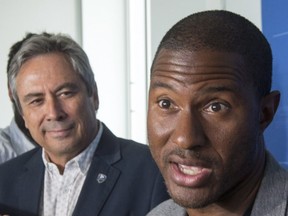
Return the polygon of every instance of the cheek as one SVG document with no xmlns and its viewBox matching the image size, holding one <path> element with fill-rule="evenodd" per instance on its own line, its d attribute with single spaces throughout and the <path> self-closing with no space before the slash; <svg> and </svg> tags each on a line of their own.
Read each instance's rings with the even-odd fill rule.
<svg viewBox="0 0 288 216">
<path fill-rule="evenodd" d="M 36 126 L 38 124 L 39 120 L 38 121 L 39 116 L 37 113 L 37 116 L 34 112 L 33 114 L 28 113 L 24 113 L 22 117 L 23 117 L 25 123 L 25 127 L 30 131 L 34 131 L 33 130 Z"/>
<path fill-rule="evenodd" d="M 163 145 L 165 141 L 164 142 L 163 137 L 167 135 L 167 128 L 165 125 L 163 120 L 156 114 L 150 111 L 148 113 L 147 123 L 148 137 L 150 144 L 154 146 L 159 145 Z"/>
<path fill-rule="evenodd" d="M 237 124 L 229 124 L 221 126 L 215 129 L 213 135 L 210 139 L 213 143 L 213 147 L 225 165 L 223 166 L 229 166 L 234 163 L 234 167 L 244 162 L 243 160 L 248 160 L 251 156 L 250 154 L 256 143 L 256 138 L 255 134 L 252 130 L 257 131 L 255 129 L 244 122 L 238 121 L 237 120 Z"/>
<path fill-rule="evenodd" d="M 35 140 L 41 147 L 44 139 L 44 134 L 41 129 L 41 120 L 38 118 L 36 118 L 40 116 L 34 113 L 34 115 L 32 115 L 26 116 L 28 115 L 23 115 L 24 123 L 25 121 L 25 126 L 29 131 L 34 140 Z"/>
<path fill-rule="evenodd" d="M 147 130 L 149 146 L 153 157 L 158 165 L 160 165 L 162 156 L 164 151 L 167 147 L 171 133 L 172 129 L 167 123 L 160 118 L 155 115 L 148 113 L 147 126 Z"/>
<path fill-rule="evenodd" d="M 62 106 L 63 112 L 65 112 L 69 117 L 79 119 L 77 118 L 81 119 L 90 114 L 91 112 L 91 105 L 88 101 L 88 99 L 78 97 L 73 100 L 63 103 Z"/>
<path fill-rule="evenodd" d="M 70 116 L 74 116 L 75 120 L 79 122 L 80 129 L 82 133 L 87 133 L 87 131 L 93 130 L 95 126 L 94 125 L 96 121 L 95 120 L 96 116 L 95 112 L 94 103 L 88 99 L 84 101 L 83 100 L 80 106 L 77 106 L 71 107 L 70 112 Z"/>
</svg>

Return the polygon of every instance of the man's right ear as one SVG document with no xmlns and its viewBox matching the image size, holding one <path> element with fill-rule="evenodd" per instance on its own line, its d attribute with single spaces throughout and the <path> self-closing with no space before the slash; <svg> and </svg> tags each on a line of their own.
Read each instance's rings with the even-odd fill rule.
<svg viewBox="0 0 288 216">
<path fill-rule="evenodd" d="M 96 112 L 98 111 L 99 107 L 99 99 L 97 85 L 93 91 L 92 96 L 94 108 Z"/>
<path fill-rule="evenodd" d="M 95 111 L 98 111 L 99 107 L 99 99 L 98 94 L 94 94 L 93 99 Z"/>
<path fill-rule="evenodd" d="M 11 88 L 10 88 L 8 84 L 8 93 L 11 103 L 13 101 L 13 97 Z"/>
<path fill-rule="evenodd" d="M 261 104 L 260 123 L 260 125 L 262 132 L 266 129 L 273 119 L 276 113 L 280 100 L 280 92 L 278 91 L 273 91 L 267 95 L 262 99 Z"/>
</svg>

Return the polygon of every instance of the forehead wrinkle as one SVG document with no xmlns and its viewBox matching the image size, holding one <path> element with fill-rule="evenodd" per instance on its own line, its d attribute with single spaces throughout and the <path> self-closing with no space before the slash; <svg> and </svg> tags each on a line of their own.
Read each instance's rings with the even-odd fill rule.
<svg viewBox="0 0 288 216">
<path fill-rule="evenodd" d="M 170 82 L 172 80 L 178 83 L 184 85 L 182 86 L 186 86 L 185 83 L 185 78 L 184 81 L 182 81 L 177 78 L 172 77 L 168 75 L 164 75 L 167 74 L 172 73 L 174 74 L 178 72 L 168 71 L 158 71 L 162 74 L 160 75 L 156 74 L 151 76 L 151 89 L 156 89 L 154 88 L 160 87 L 167 88 L 171 90 L 175 90 L 176 89 L 174 84 L 170 84 L 165 82 L 166 81 L 160 80 L 153 81 L 153 78 L 158 77 L 166 79 L 169 79 Z M 164 73 L 161 73 L 162 72 Z"/>
<path fill-rule="evenodd" d="M 25 95 L 24 94 L 23 101 L 23 102 L 27 102 L 28 101 L 32 98 L 39 97 L 43 97 L 44 94 L 42 93 L 38 93 L 34 92 L 36 93 L 29 93 Z"/>
<path fill-rule="evenodd" d="M 186 88 L 188 84 L 189 85 L 204 82 L 202 81 L 207 82 L 213 80 L 231 80 L 235 82 L 236 83 L 246 83 L 243 81 L 243 77 L 239 76 L 236 76 L 235 73 L 223 72 L 222 71 L 217 73 L 213 72 L 208 72 L 202 73 L 204 72 L 198 73 L 184 73 L 177 71 L 160 71 L 159 69 L 159 71 L 151 76 L 151 81 L 153 77 L 158 77 L 169 80 L 172 80 Z M 177 74 L 181 76 L 169 76 L 169 74 L 173 74 L 173 75 Z M 161 81 L 159 82 L 163 83 L 166 81 Z M 172 89 L 172 86 L 169 88 Z M 167 87 L 167 86 L 168 85 L 164 86 Z"/>
<path fill-rule="evenodd" d="M 236 79 L 243 81 L 249 81 L 250 74 L 247 71 L 247 67 L 245 62 L 242 57 L 237 54 L 231 53 L 231 55 L 223 56 L 221 52 L 187 52 L 168 52 L 164 50 L 158 55 L 151 72 L 151 76 L 152 74 L 158 71 L 172 71 L 176 73 L 181 73 L 185 74 L 192 73 L 196 75 L 200 72 L 200 75 L 211 74 L 215 73 L 216 74 L 231 74 L 236 77 Z M 207 53 L 209 55 L 207 61 L 205 60 L 208 55 L 204 55 L 204 59 L 203 60 L 202 55 Z M 208 72 L 205 72 L 207 68 Z"/>
<path fill-rule="evenodd" d="M 168 69 L 162 70 L 163 69 L 154 70 L 152 74 L 151 73 L 151 77 L 160 76 L 165 78 L 173 79 L 178 82 L 182 83 L 184 85 L 187 80 L 187 79 L 191 80 L 191 83 L 194 83 L 194 79 L 188 79 L 194 76 L 200 77 L 201 76 L 212 76 L 209 78 L 205 77 L 206 80 L 221 79 L 230 79 L 235 81 L 239 81 L 243 83 L 247 82 L 248 81 L 247 77 L 244 76 L 244 73 L 242 73 L 242 70 L 235 67 L 219 66 L 208 66 L 204 65 L 202 66 L 183 66 L 185 67 L 192 68 L 192 70 L 188 70 L 186 69 L 182 70 L 176 69 L 176 66 L 173 70 L 173 66 Z M 178 75 L 176 79 L 168 75 L 171 74 Z M 193 70 L 197 68 L 202 71 L 197 70 Z M 206 71 L 208 70 L 207 69 L 213 69 L 211 70 Z M 166 72 L 167 76 L 164 75 Z M 205 70 L 201 70 L 202 68 Z M 240 75 L 242 74 L 243 76 Z"/>
<path fill-rule="evenodd" d="M 157 73 L 151 75 L 151 88 L 153 89 L 159 87 L 161 87 L 169 89 L 175 91 L 178 87 L 179 86 L 186 88 L 189 88 L 189 84 L 190 85 L 198 82 L 192 81 L 195 80 L 188 77 L 196 76 L 200 76 L 203 74 L 197 74 L 183 73 L 183 72 L 168 70 L 170 71 L 164 71 L 158 70 Z M 175 76 L 175 74 L 179 75 L 180 76 Z M 157 77 L 160 79 L 160 80 L 157 80 Z M 156 79 L 156 80 L 153 80 L 153 78 Z M 170 75 L 168 74 L 172 74 L 172 76 Z"/>
</svg>

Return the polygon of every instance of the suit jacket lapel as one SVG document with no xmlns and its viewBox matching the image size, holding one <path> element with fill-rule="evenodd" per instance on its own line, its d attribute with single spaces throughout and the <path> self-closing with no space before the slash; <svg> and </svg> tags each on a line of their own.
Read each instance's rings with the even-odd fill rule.
<svg viewBox="0 0 288 216">
<path fill-rule="evenodd" d="M 266 152 L 266 162 L 265 173 L 255 200 L 252 211 L 251 216 L 257 215 L 266 216 L 283 216 L 287 214 L 287 200 L 288 194 L 287 190 L 288 186 L 287 179 L 288 175 L 273 157 L 269 152 Z M 273 197 L 273 199 L 270 198 Z"/>
<path fill-rule="evenodd" d="M 121 173 L 120 171 L 111 165 L 121 159 L 120 146 L 116 137 L 109 131 L 107 127 L 103 124 L 104 128 L 103 133 L 96 151 L 89 170 L 87 176 L 74 211 L 73 216 L 88 215 L 98 215 L 100 212 L 105 202 L 109 196 Z"/>
<path fill-rule="evenodd" d="M 42 161 L 41 152 L 42 152 L 40 147 L 36 153 L 34 157 L 33 157 L 28 161 L 24 167 L 23 174 L 19 176 L 19 183 L 18 185 L 19 187 L 17 191 L 19 192 L 19 208 L 27 212 L 31 212 L 32 215 L 39 215 L 39 208 L 41 197 L 43 185 L 44 173 L 44 165 Z"/>
</svg>

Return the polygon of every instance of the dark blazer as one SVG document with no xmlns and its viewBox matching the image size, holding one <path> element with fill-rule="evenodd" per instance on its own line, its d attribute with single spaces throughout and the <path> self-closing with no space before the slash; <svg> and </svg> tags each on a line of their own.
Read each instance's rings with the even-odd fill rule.
<svg viewBox="0 0 288 216">
<path fill-rule="evenodd" d="M 168 195 L 162 178 L 157 167 L 152 158 L 148 146 L 129 140 L 118 138 L 103 124 L 104 128 L 100 142 L 94 156 L 76 206 L 74 210 L 73 216 L 92 216 L 96 215 L 107 216 L 143 216 L 158 204 L 167 199 Z M 39 215 L 39 206 L 41 202 L 44 178 L 45 167 L 42 160 L 42 148 L 36 148 L 3 164 L 0 165 L 0 214 L 18 215 L 25 216 Z M 106 181 L 102 182 L 97 180 L 98 174 L 103 174 L 107 176 Z"/>
</svg>

